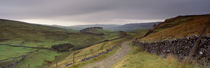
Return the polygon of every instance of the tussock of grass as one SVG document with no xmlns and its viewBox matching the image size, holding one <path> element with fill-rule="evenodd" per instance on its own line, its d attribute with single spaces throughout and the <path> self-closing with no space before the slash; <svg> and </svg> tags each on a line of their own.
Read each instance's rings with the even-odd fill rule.
<svg viewBox="0 0 210 68">
<path fill-rule="evenodd" d="M 137 47 L 133 46 L 129 54 L 111 68 L 199 68 L 195 65 L 187 64 L 182 64 L 184 63 L 180 62 L 173 57 L 174 56 L 168 56 L 166 59 L 156 55 L 148 53 Z"/>
</svg>

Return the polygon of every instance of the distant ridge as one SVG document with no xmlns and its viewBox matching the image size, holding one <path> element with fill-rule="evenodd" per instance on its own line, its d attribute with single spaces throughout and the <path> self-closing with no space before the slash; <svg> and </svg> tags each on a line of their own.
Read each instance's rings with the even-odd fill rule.
<svg viewBox="0 0 210 68">
<path fill-rule="evenodd" d="M 161 23 L 159 22 L 149 22 L 147 23 L 133 23 L 121 25 L 111 24 L 101 24 L 87 25 L 83 25 L 69 26 L 55 26 L 58 27 L 69 29 L 72 29 L 79 30 L 90 27 L 102 27 L 106 30 L 121 31 L 130 31 L 140 29 L 148 29 L 153 27 L 155 23 L 156 24 Z"/>
</svg>

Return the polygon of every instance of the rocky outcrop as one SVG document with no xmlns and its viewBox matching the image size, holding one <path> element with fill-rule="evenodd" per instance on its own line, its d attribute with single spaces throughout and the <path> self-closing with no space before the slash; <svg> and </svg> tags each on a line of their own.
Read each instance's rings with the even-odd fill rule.
<svg viewBox="0 0 210 68">
<path fill-rule="evenodd" d="M 146 43 L 145 42 L 133 41 L 133 43 L 134 45 L 142 47 L 147 51 L 151 53 L 152 53 L 162 56 L 166 57 L 169 54 L 171 54 L 175 56 L 181 60 L 182 60 L 187 56 L 188 56 L 191 50 L 194 45 L 195 41 L 199 38 L 196 36 L 192 36 L 194 37 L 188 37 L 180 39 L 166 40 L 158 42 Z M 210 36 L 205 36 L 207 37 L 202 37 L 202 39 L 200 41 L 199 47 L 197 51 L 196 49 L 196 54 L 192 57 L 197 58 L 198 62 L 202 64 L 205 63 L 209 63 L 210 59 Z"/>
</svg>

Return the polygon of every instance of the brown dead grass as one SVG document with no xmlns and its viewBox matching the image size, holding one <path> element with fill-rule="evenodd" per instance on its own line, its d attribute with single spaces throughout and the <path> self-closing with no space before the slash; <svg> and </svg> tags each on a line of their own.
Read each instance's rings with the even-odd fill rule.
<svg viewBox="0 0 210 68">
<path fill-rule="evenodd" d="M 191 18 L 191 19 L 181 23 L 176 21 L 181 19 L 178 19 L 177 19 L 173 21 L 168 22 L 171 23 L 179 23 L 179 24 L 174 26 L 162 29 L 160 28 L 155 29 L 155 31 L 158 31 L 153 33 L 152 33 L 145 37 L 141 39 L 138 40 L 143 41 L 150 42 L 154 41 L 158 41 L 166 39 L 181 38 L 188 36 L 199 35 L 203 29 L 206 24 L 206 22 L 210 22 L 210 15 L 206 15 L 202 16 L 198 16 L 188 17 L 186 18 Z M 206 32 L 207 35 L 210 35 L 210 28 L 208 28 Z M 166 25 L 162 25 L 165 24 L 164 22 L 161 26 L 163 27 L 164 26 L 168 26 Z M 164 21 L 167 22 L 167 21 L 168 20 Z M 180 18 L 182 19 L 184 18 Z"/>
</svg>

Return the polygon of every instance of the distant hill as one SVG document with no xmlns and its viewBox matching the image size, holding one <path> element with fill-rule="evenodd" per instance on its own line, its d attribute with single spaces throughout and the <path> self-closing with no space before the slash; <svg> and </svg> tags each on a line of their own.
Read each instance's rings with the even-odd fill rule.
<svg viewBox="0 0 210 68">
<path fill-rule="evenodd" d="M 151 28 L 156 24 L 160 23 L 158 22 L 152 22 L 148 23 L 136 23 L 126 24 L 118 27 L 114 29 L 116 30 L 125 31 L 129 31 L 143 29 L 150 29 Z"/>
<path fill-rule="evenodd" d="M 208 22 L 210 22 L 210 14 L 205 14 L 207 15 L 192 15 L 184 16 L 180 16 L 173 18 L 166 19 L 164 22 L 162 22 L 154 27 L 153 28 L 147 36 L 140 40 L 143 41 L 158 41 L 166 39 L 181 38 L 189 36 L 199 35 L 206 24 Z M 210 35 L 210 28 L 208 28 L 206 34 L 209 35 Z"/>
<path fill-rule="evenodd" d="M 90 27 L 102 27 L 106 30 L 119 31 L 130 31 L 140 29 L 145 29 L 152 28 L 154 24 L 158 24 L 160 22 L 151 22 L 149 23 L 134 23 L 122 25 L 108 24 L 102 24 L 88 25 L 84 25 L 70 26 L 58 26 L 54 25 L 54 26 L 62 28 L 71 29 L 79 30 Z"/>
<path fill-rule="evenodd" d="M 62 28 L 71 29 L 80 30 L 91 27 L 103 27 L 105 29 L 109 29 L 120 26 L 121 25 L 109 24 L 96 24 L 92 25 L 83 25 L 69 26 L 65 26 L 53 25 L 53 26 Z"/>
</svg>

